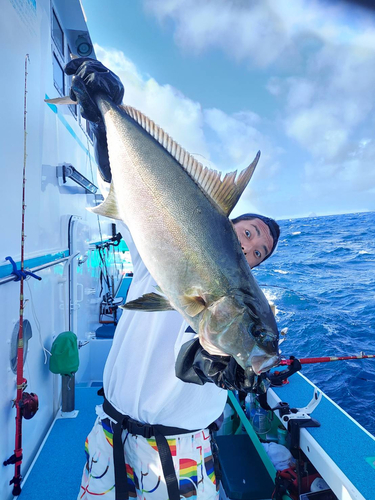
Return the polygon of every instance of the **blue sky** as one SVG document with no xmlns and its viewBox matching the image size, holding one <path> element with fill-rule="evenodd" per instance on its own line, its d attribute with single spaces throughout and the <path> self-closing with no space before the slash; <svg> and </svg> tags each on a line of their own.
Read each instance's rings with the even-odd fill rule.
<svg viewBox="0 0 375 500">
<path fill-rule="evenodd" d="M 253 178 L 232 215 L 250 211 L 263 213 L 276 219 L 375 210 L 375 143 L 374 139 L 375 37 L 375 14 L 343 3 L 318 0 L 154 0 L 120 1 L 82 0 L 97 58 L 119 75 L 125 86 L 124 102 L 138 108 L 160 125 L 176 140 L 203 163 L 225 172 L 246 167 L 261 149 L 261 158 Z"/>
</svg>

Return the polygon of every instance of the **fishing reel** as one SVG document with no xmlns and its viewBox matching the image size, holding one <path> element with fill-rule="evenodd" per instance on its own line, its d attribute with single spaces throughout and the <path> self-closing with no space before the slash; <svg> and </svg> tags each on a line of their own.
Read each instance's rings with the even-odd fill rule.
<svg viewBox="0 0 375 500">
<path fill-rule="evenodd" d="M 21 411 L 21 415 L 24 419 L 28 420 L 34 417 L 39 407 L 39 403 L 38 396 L 34 393 L 30 393 L 23 391 L 21 399 L 17 404 L 17 400 L 13 400 L 13 407 L 18 405 Z"/>
<path fill-rule="evenodd" d="M 23 392 L 21 402 L 20 400 L 19 404 L 21 411 L 22 417 L 28 420 L 34 417 L 39 407 L 39 402 L 38 397 L 35 393 L 31 393 Z"/>
<path fill-rule="evenodd" d="M 21 417 L 27 420 L 31 419 L 36 413 L 39 407 L 39 403 L 38 396 L 34 393 L 28 393 L 24 391 L 22 394 L 21 400 L 17 403 L 17 400 L 13 400 L 13 407 L 18 406 L 20 409 Z M 16 465 L 21 463 L 23 457 L 22 450 L 16 450 L 14 454 L 8 459 L 2 462 L 4 466 L 11 465 Z M 18 489 L 19 485 L 15 487 L 13 493 L 16 497 L 19 495 L 21 490 Z M 15 484 L 15 478 L 9 482 L 11 484 Z M 26 384 L 26 382 L 23 383 Z"/>
</svg>

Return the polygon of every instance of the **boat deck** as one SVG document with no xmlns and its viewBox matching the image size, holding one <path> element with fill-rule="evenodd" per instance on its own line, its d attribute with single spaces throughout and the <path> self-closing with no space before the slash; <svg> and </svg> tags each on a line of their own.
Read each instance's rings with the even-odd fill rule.
<svg viewBox="0 0 375 500">
<path fill-rule="evenodd" d="M 76 387 L 76 408 L 79 412 L 76 418 L 58 418 L 54 421 L 41 449 L 32 466 L 30 472 L 26 477 L 22 487 L 21 500 L 37 500 L 51 498 L 55 500 L 76 500 L 79 494 L 82 471 L 86 460 L 84 449 L 85 440 L 93 425 L 95 418 L 95 406 L 102 403 L 103 399 L 96 394 L 99 387 Z M 246 477 L 249 477 L 250 469 L 253 470 L 253 477 L 262 478 L 261 483 L 248 481 L 246 485 L 240 484 L 242 493 L 247 494 L 251 492 L 251 499 L 267 498 L 271 495 L 273 488 L 273 483 L 256 450 L 249 439 L 244 439 L 245 436 L 222 436 L 218 438 L 221 448 L 221 457 L 225 461 L 229 476 L 226 481 L 231 487 L 238 483 L 238 476 L 244 473 L 243 467 L 247 466 Z M 239 470 L 233 469 L 233 464 L 224 455 L 230 456 L 229 450 L 235 445 L 245 462 Z M 249 498 L 246 494 L 243 498 Z M 266 490 L 267 494 L 263 494 Z"/>
<path fill-rule="evenodd" d="M 76 418 L 60 418 L 55 420 L 42 448 L 34 463 L 30 473 L 25 479 L 20 497 L 21 500 L 38 500 L 43 499 L 66 500 L 76 500 L 79 493 L 82 473 L 86 458 L 84 448 L 86 438 L 92 427 L 96 417 L 95 406 L 102 403 L 103 398 L 97 395 L 98 387 L 76 387 L 76 408 L 79 412 Z"/>
<path fill-rule="evenodd" d="M 375 497 L 375 438 L 362 427 L 329 398 L 323 394 L 322 400 L 310 416 L 319 421 L 321 426 L 317 428 L 302 429 L 300 442 L 301 448 L 325 479 L 339 499 L 364 499 L 369 500 Z M 273 388 L 268 394 L 268 400 L 271 406 L 275 406 L 279 400 L 286 402 L 292 407 L 301 408 L 305 407 L 312 400 L 314 387 L 310 381 L 298 373 L 289 379 L 290 383 L 279 388 Z"/>
<path fill-rule="evenodd" d="M 340 500 L 367 500 L 374 498 L 375 484 L 375 438 L 365 430 L 324 394 L 322 400 L 311 415 L 321 423 L 319 428 L 301 429 L 301 448 L 325 479 Z M 42 498 L 52 498 L 56 500 L 75 500 L 78 496 L 82 471 L 85 463 L 84 442 L 96 418 L 95 406 L 102 403 L 102 398 L 97 395 L 98 387 L 76 387 L 76 407 L 79 411 L 78 416 L 72 419 L 67 418 L 56 419 L 43 446 L 23 484 L 21 499 L 28 500 L 38 500 Z M 290 384 L 269 391 L 269 404 L 276 406 L 278 401 L 286 401 L 293 407 L 301 408 L 307 405 L 313 397 L 313 385 L 304 377 L 298 374 L 290 379 Z"/>
</svg>

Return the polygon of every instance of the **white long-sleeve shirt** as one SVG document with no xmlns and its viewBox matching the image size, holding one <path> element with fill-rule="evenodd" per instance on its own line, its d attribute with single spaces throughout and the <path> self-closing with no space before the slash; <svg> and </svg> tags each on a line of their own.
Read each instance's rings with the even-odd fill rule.
<svg viewBox="0 0 375 500">
<path fill-rule="evenodd" d="M 194 430 L 205 428 L 223 413 L 228 391 L 219 388 L 212 383 L 207 383 L 202 386 L 183 382 L 175 376 L 175 362 L 182 344 L 193 338 L 195 334 L 185 332 L 187 324 L 179 313 L 174 311 L 158 312 L 145 312 L 124 310 L 117 326 L 112 346 L 104 370 L 104 391 L 107 399 L 118 411 L 144 423 L 164 425 Z M 156 284 L 144 264 L 134 244 L 128 229 L 124 226 L 121 231 L 130 251 L 133 265 L 134 275 L 128 294 L 127 301 L 133 300 L 146 293 L 154 292 Z"/>
</svg>

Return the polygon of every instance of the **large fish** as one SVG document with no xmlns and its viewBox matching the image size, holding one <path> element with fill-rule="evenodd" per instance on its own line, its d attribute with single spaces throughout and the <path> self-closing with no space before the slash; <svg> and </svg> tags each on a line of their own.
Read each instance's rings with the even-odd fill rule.
<svg viewBox="0 0 375 500">
<path fill-rule="evenodd" d="M 176 309 L 199 335 L 201 345 L 212 354 L 233 356 L 249 377 L 267 370 L 278 363 L 278 331 L 274 316 L 267 300 L 255 280 L 244 255 L 232 224 L 228 217 L 249 181 L 259 159 L 259 152 L 251 165 L 239 174 L 232 172 L 221 179 L 220 173 L 203 166 L 168 136 L 165 132 L 146 116 L 131 107 L 113 105 L 107 97 L 97 97 L 97 103 L 105 122 L 112 177 L 110 192 L 104 202 L 91 211 L 102 215 L 121 220 L 128 226 L 141 257 L 159 287 L 158 293 L 151 293 L 126 304 L 124 308 L 154 311 Z"/>
</svg>

